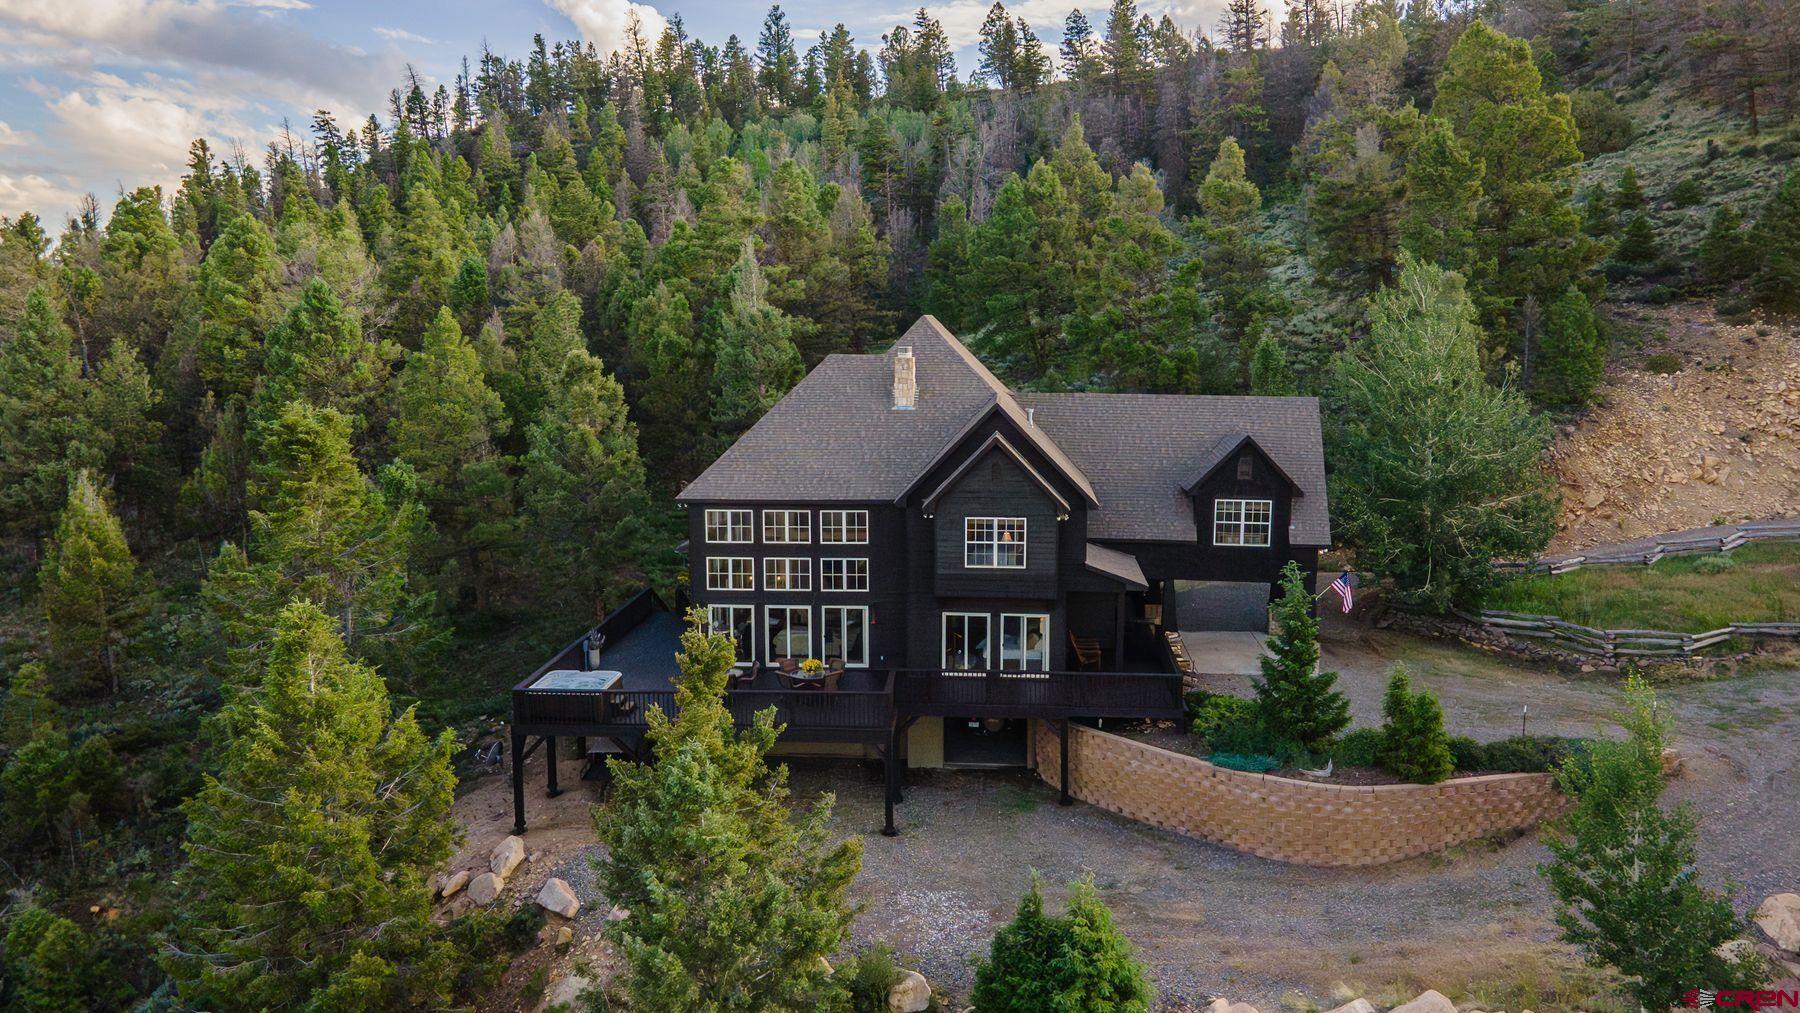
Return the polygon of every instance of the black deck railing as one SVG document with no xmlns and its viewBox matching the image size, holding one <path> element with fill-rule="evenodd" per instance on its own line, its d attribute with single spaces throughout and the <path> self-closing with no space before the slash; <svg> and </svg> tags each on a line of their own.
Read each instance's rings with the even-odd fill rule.
<svg viewBox="0 0 1800 1013">
<path fill-rule="evenodd" d="M 957 671 L 907 669 L 897 672 L 895 705 L 902 714 L 980 717 L 1104 717 L 1177 718 L 1183 714 L 1182 681 L 1178 673 L 1068 671 L 1030 672 L 1003 670 Z"/>
</svg>

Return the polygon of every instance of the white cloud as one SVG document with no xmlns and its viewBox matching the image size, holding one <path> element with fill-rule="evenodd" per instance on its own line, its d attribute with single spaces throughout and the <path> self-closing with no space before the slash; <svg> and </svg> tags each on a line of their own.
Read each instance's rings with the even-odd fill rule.
<svg viewBox="0 0 1800 1013">
<path fill-rule="evenodd" d="M 408 42 L 424 45 L 436 45 L 438 41 L 404 29 L 377 26 L 372 29 L 375 34 L 391 41 Z"/>
<path fill-rule="evenodd" d="M 0 121 L 0 148 L 23 146 L 32 140 L 31 135 L 15 129 L 4 121 Z"/>
<path fill-rule="evenodd" d="M 617 50 L 626 44 L 630 15 L 637 14 L 645 38 L 653 43 L 667 25 L 666 19 L 652 6 L 623 0 L 546 0 L 547 4 L 573 21 L 586 41 L 591 42 L 603 55 Z"/>
<path fill-rule="evenodd" d="M 0 169 L 0 216 L 15 218 L 21 213 L 29 211 L 38 215 L 50 230 L 54 231 L 80 201 L 83 191 L 69 180 L 57 181 L 36 173 L 14 173 Z"/>
</svg>

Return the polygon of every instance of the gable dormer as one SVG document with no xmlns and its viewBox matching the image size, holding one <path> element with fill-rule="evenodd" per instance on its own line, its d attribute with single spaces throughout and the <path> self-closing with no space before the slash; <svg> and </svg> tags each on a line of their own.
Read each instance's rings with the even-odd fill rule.
<svg viewBox="0 0 1800 1013">
<path fill-rule="evenodd" d="M 1196 466 L 1181 490 L 1193 501 L 1196 534 L 1201 545 L 1223 551 L 1258 550 L 1287 551 L 1294 499 L 1305 495 L 1302 486 L 1249 434 L 1233 433 L 1221 437 Z"/>
</svg>

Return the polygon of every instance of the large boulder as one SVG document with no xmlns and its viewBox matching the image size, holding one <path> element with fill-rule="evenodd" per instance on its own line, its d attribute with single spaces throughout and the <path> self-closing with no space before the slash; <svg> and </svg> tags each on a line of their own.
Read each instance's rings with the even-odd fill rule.
<svg viewBox="0 0 1800 1013">
<path fill-rule="evenodd" d="M 511 876 L 513 872 L 525 859 L 525 850 L 523 840 L 516 836 L 508 836 L 496 845 L 490 856 L 490 871 L 503 878 Z"/>
<path fill-rule="evenodd" d="M 446 899 L 453 896 L 467 885 L 471 877 L 469 870 L 458 870 L 443 880 L 441 891 L 441 896 Z"/>
<path fill-rule="evenodd" d="M 564 879 L 553 877 L 545 882 L 536 899 L 538 905 L 551 912 L 566 918 L 574 918 L 582 905 L 570 885 Z"/>
<path fill-rule="evenodd" d="M 920 1013 L 930 1008 L 932 997 L 930 985 L 923 975 L 913 970 L 902 970 L 900 979 L 890 990 L 888 998 L 888 1008 L 893 1013 Z"/>
<path fill-rule="evenodd" d="M 491 872 L 487 872 L 473 878 L 468 884 L 467 895 L 471 902 L 479 906 L 488 906 L 498 897 L 505 887 L 505 879 Z"/>
<path fill-rule="evenodd" d="M 1365 998 L 1359 998 L 1351 1002 L 1328 1011 L 1328 1013 L 1378 1013 L 1377 1007 Z"/>
<path fill-rule="evenodd" d="M 1458 1013 L 1455 1004 L 1442 994 L 1434 990 L 1428 990 L 1409 1002 L 1393 1009 L 1389 1013 Z"/>
<path fill-rule="evenodd" d="M 560 981 L 548 990 L 540 1009 L 550 1009 L 560 1007 L 571 1010 L 580 1008 L 579 1000 L 582 993 L 592 987 L 593 983 L 589 978 L 578 974 L 574 974 Z"/>
<path fill-rule="evenodd" d="M 1800 954 L 1800 894 L 1792 893 L 1774 894 L 1765 899 L 1757 909 L 1753 917 L 1756 924 L 1778 947 L 1790 953 Z"/>
</svg>

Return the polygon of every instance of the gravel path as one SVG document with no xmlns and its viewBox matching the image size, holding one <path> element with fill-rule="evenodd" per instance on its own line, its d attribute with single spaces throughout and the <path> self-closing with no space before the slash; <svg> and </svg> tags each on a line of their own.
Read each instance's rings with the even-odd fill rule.
<svg viewBox="0 0 1800 1013">
<path fill-rule="evenodd" d="M 1082 804 L 1060 809 L 1051 790 L 1025 773 L 911 772 L 895 840 L 871 833 L 881 822 L 881 782 L 874 768 L 800 764 L 793 773 L 796 790 L 836 790 L 842 830 L 867 835 L 864 868 L 856 892 L 869 906 L 857 923 L 859 940 L 889 939 L 934 982 L 964 996 L 972 979 L 971 957 L 984 951 L 992 930 L 1010 916 L 1034 869 L 1045 878 L 1054 904 L 1064 881 L 1090 872 L 1145 959 L 1166 1004 L 1201 1003 L 1221 993 L 1269 1008 L 1292 990 L 1325 1002 L 1340 982 L 1359 994 L 1409 996 L 1428 986 L 1451 992 L 1471 985 L 1494 1006 L 1524 996 L 1539 1010 L 1559 1008 L 1549 983 L 1571 973 L 1572 959 L 1556 939 L 1548 894 L 1535 870 L 1548 852 L 1530 836 L 1368 870 L 1314 870 L 1263 860 L 1149 828 Z M 1790 668 L 1665 688 L 1659 697 L 1673 712 L 1687 769 L 1668 797 L 1693 803 L 1702 815 L 1702 858 L 1710 879 L 1742 883 L 1738 904 L 1746 910 L 1769 893 L 1800 887 L 1800 841 L 1791 823 L 1800 801 L 1800 672 Z M 1387 670 L 1405 660 L 1418 684 L 1440 693 L 1451 732 L 1489 739 L 1517 732 L 1520 706 L 1529 704 L 1532 733 L 1592 734 L 1620 702 L 1616 681 L 1521 670 L 1484 655 L 1388 633 L 1328 626 L 1325 662 L 1339 671 L 1358 723 L 1376 723 Z M 1523 994 L 1479 983 L 1538 981 Z"/>
</svg>

